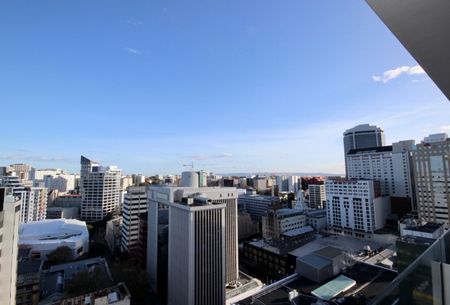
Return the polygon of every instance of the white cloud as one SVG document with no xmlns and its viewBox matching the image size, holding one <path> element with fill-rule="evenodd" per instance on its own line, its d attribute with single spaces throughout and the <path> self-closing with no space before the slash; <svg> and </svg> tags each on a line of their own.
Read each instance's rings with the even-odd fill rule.
<svg viewBox="0 0 450 305">
<path fill-rule="evenodd" d="M 140 55 L 141 53 L 142 52 L 137 49 L 126 47 L 125 46 L 124 50 L 135 55 Z"/>
<path fill-rule="evenodd" d="M 139 20 L 134 19 L 131 19 L 127 20 L 127 23 L 130 25 L 135 26 L 139 26 L 143 25 L 143 22 Z"/>
<path fill-rule="evenodd" d="M 425 74 L 425 71 L 418 65 L 414 66 L 403 66 L 383 72 L 383 74 L 379 76 L 372 76 L 372 79 L 377 82 L 381 82 L 386 83 L 393 79 L 397 78 L 404 74 L 409 75 L 416 75 Z"/>
<path fill-rule="evenodd" d="M 222 153 L 213 155 L 201 154 L 197 154 L 189 156 L 190 159 L 199 161 L 201 160 L 220 159 L 231 158 L 233 155 L 230 153 Z"/>
<path fill-rule="evenodd" d="M 16 161 L 29 162 L 68 162 L 72 160 L 70 160 L 64 157 L 56 156 L 33 155 L 14 154 L 11 154 L 9 155 L 0 155 L 0 160 Z"/>
<path fill-rule="evenodd" d="M 444 131 L 450 131 L 450 125 L 445 125 L 447 126 L 441 126 L 441 130 Z"/>
</svg>

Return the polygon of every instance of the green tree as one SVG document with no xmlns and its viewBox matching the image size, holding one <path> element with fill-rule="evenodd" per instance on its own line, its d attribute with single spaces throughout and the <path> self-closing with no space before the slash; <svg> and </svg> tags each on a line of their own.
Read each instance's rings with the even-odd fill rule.
<svg viewBox="0 0 450 305">
<path fill-rule="evenodd" d="M 91 271 L 83 271 L 78 273 L 70 280 L 66 283 L 65 288 L 65 293 L 68 297 L 77 296 L 89 293 L 95 291 L 110 287 L 112 286 L 112 283 L 105 272 L 101 268 L 97 267 Z"/>
<path fill-rule="evenodd" d="M 71 249 L 66 246 L 62 246 L 57 248 L 48 254 L 47 255 L 47 262 L 49 265 L 53 265 L 68 262 L 73 260 L 73 253 Z"/>
<path fill-rule="evenodd" d="M 131 299 L 133 304 L 146 304 L 146 300 L 148 299 L 148 289 L 149 283 L 148 276 L 146 272 L 134 259 L 130 259 L 130 260 L 122 262 L 118 262 L 114 264 L 112 270 L 113 277 L 117 283 L 123 281 L 128 288 L 130 292 L 132 298 Z"/>
</svg>

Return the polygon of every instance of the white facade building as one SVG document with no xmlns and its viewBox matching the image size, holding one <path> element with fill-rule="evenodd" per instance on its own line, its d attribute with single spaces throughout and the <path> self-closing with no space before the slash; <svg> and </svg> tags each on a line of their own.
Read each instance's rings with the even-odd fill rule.
<svg viewBox="0 0 450 305">
<path fill-rule="evenodd" d="M 411 152 L 415 149 L 414 140 L 396 142 L 391 146 L 386 146 L 380 147 L 350 150 L 346 157 L 347 175 L 348 179 L 370 179 L 380 181 L 381 191 L 382 196 L 403 197 L 412 198 L 411 158 Z"/>
<path fill-rule="evenodd" d="M 115 166 L 104 167 L 82 156 L 81 159 L 81 193 L 82 197 L 81 212 L 81 219 L 90 222 L 102 220 L 109 214 L 114 214 L 118 212 L 120 204 L 120 191 L 121 171 Z"/>
<path fill-rule="evenodd" d="M 11 188 L 14 196 L 20 198 L 21 207 L 20 216 L 20 222 L 23 223 L 34 221 L 44 220 L 46 218 L 47 202 L 47 189 L 42 187 L 24 187 L 19 177 L 15 176 L 1 176 L 0 186 L 5 187 Z"/>
<path fill-rule="evenodd" d="M 33 168 L 31 171 L 31 175 L 30 179 L 33 180 L 44 180 L 44 177 L 47 176 L 56 176 L 59 174 L 63 174 L 64 172 L 63 170 L 59 169 L 37 169 Z"/>
<path fill-rule="evenodd" d="M 38 221 L 46 219 L 47 207 L 47 189 L 40 187 L 33 187 L 24 189 L 26 190 L 22 192 L 22 196 L 21 217 L 21 223 L 25 223 L 34 221 Z"/>
<path fill-rule="evenodd" d="M 413 166 L 416 190 L 416 194 L 419 219 L 422 221 L 439 223 L 444 224 L 448 228 L 450 224 L 450 138 L 445 134 L 437 134 L 428 136 L 419 144 L 417 144 L 417 148 L 413 153 Z"/>
<path fill-rule="evenodd" d="M 50 190 L 57 190 L 61 193 L 67 193 L 67 192 L 75 189 L 75 175 L 71 174 L 70 174 L 58 173 L 60 174 L 50 175 L 45 175 L 43 179 L 45 184 L 45 187 L 49 189 Z"/>
<path fill-rule="evenodd" d="M 73 260 L 89 252 L 89 235 L 86 224 L 85 222 L 73 219 L 53 219 L 51 220 L 45 220 L 23 224 L 20 224 L 19 231 L 19 245 L 31 248 L 31 258 L 39 260 L 47 260 L 47 255 L 58 248 L 64 246 L 68 247 L 72 250 Z"/>
<path fill-rule="evenodd" d="M 0 188 L 0 304 L 9 305 L 16 305 L 16 290 L 17 268 L 18 246 L 18 237 L 20 210 L 20 201 L 13 196 L 11 189 L 5 188 Z"/>
<path fill-rule="evenodd" d="M 327 222 L 328 228 L 336 233 L 350 235 L 360 238 L 370 238 L 373 232 L 384 227 L 386 218 L 390 211 L 390 207 L 388 199 L 381 196 L 379 182 L 371 180 L 357 180 L 335 179 L 330 179 L 325 181 L 326 197 Z"/>
<path fill-rule="evenodd" d="M 139 236 L 139 215 L 147 212 L 147 192 L 145 186 L 137 186 L 133 187 L 129 187 L 127 193 L 125 194 L 124 201 L 122 207 L 122 218 L 123 216 L 121 231 L 121 247 L 123 251 L 131 252 L 136 249 Z"/>
</svg>

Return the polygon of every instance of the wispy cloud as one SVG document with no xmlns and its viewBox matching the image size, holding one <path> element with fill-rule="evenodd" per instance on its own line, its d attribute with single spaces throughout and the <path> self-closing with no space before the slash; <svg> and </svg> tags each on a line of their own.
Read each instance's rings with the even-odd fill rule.
<svg viewBox="0 0 450 305">
<path fill-rule="evenodd" d="M 13 154 L 9 154 L 11 155 L 0 155 L 0 160 L 14 161 L 29 162 L 70 162 L 73 160 L 70 160 L 64 157 L 55 156 L 33 155 Z"/>
<path fill-rule="evenodd" d="M 372 79 L 377 82 L 381 82 L 386 83 L 394 79 L 399 77 L 404 74 L 409 75 L 416 75 L 425 74 L 425 71 L 418 65 L 414 66 L 403 66 L 383 72 L 383 74 L 378 76 L 372 76 Z"/>
<path fill-rule="evenodd" d="M 450 125 L 445 125 L 447 126 L 441 126 L 440 130 L 441 129 L 443 131 L 450 131 Z"/>
<path fill-rule="evenodd" d="M 219 154 L 210 155 L 204 154 L 197 154 L 189 156 L 189 160 L 190 159 L 198 161 L 202 160 L 221 159 L 231 158 L 233 155 L 230 153 L 221 153 Z"/>
<path fill-rule="evenodd" d="M 132 26 L 136 26 L 135 27 L 143 25 L 143 21 L 135 19 L 128 19 L 127 21 L 127 25 L 128 24 Z"/>
<path fill-rule="evenodd" d="M 124 50 L 129 53 L 136 55 L 141 55 L 141 51 L 137 49 L 128 47 L 125 47 Z"/>
</svg>

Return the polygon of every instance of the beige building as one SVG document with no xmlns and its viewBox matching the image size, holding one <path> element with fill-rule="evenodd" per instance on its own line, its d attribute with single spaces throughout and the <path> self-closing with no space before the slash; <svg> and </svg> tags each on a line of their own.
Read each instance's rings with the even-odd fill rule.
<svg viewBox="0 0 450 305">
<path fill-rule="evenodd" d="M 413 167 L 416 190 L 416 194 L 419 219 L 428 222 L 444 223 L 449 228 L 450 218 L 449 216 L 450 202 L 450 139 L 445 133 L 427 136 L 420 144 L 417 144 L 416 149 L 413 153 Z"/>
<path fill-rule="evenodd" d="M 13 197 L 12 192 L 7 188 L 0 188 L 0 271 L 0 304 L 5 305 L 11 305 L 16 304 L 16 291 L 17 269 L 18 243 L 18 235 L 20 211 L 20 201 Z"/>
</svg>

